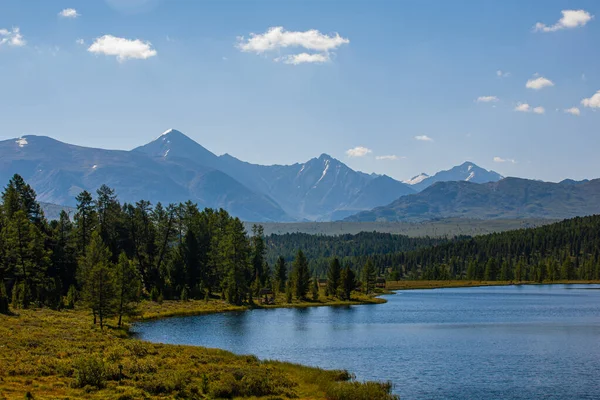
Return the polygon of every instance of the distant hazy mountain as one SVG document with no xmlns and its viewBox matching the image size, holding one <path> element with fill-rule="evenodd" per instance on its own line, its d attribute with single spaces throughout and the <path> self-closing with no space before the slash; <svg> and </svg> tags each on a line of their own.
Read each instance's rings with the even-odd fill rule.
<svg viewBox="0 0 600 400">
<path fill-rule="evenodd" d="M 409 186 L 386 176 L 370 175 L 353 170 L 340 161 L 323 153 L 319 158 L 313 158 L 305 163 L 286 166 L 263 166 L 246 163 L 228 155 L 220 157 L 222 161 L 220 169 L 247 185 L 268 194 L 280 204 L 287 213 L 299 219 L 318 220 L 335 220 L 357 212 L 357 210 L 367 210 L 400 197 L 415 192 Z"/>
<path fill-rule="evenodd" d="M 7 182 L 14 173 L 19 173 L 37 191 L 39 201 L 69 206 L 76 205 L 75 196 L 84 189 L 93 192 L 104 183 L 115 189 L 122 202 L 133 202 L 142 199 L 166 203 L 191 200 L 203 207 L 222 207 L 243 219 L 259 221 L 283 221 L 292 219 L 275 201 L 260 193 L 256 193 L 221 171 L 192 162 L 166 158 L 162 161 L 138 151 L 124 151 L 93 149 L 66 144 L 47 137 L 35 136 L 26 136 L 19 139 L 13 139 L 0 142 L 0 182 Z"/>
<path fill-rule="evenodd" d="M 93 192 L 103 183 L 115 189 L 122 202 L 132 202 L 142 199 L 165 203 L 191 200 L 203 207 L 221 207 L 245 220 L 256 221 L 326 220 L 337 219 L 389 203 L 397 198 L 415 192 L 410 186 L 386 176 L 357 172 L 335 159 L 325 154 L 301 164 L 265 166 L 247 163 L 229 155 L 217 156 L 179 131 L 170 129 L 151 142 L 130 151 L 103 150 L 70 145 L 47 137 L 29 136 L 0 142 L 0 181 L 5 182 L 15 173 L 21 174 L 36 190 L 40 201 L 67 206 L 75 206 L 75 196 L 84 189 Z"/>
<path fill-rule="evenodd" d="M 503 176 L 495 172 L 484 169 L 471 162 L 466 162 L 449 170 L 441 171 L 432 176 L 423 173 L 403 182 L 410 185 L 417 191 L 421 191 L 437 182 L 462 181 L 477 183 L 495 182 L 503 179 Z"/>
<path fill-rule="evenodd" d="M 478 184 L 467 181 L 439 182 L 417 194 L 402 197 L 388 205 L 355 215 L 347 218 L 348 221 L 419 221 L 443 218 L 458 217 L 489 219 L 508 218 L 543 218 L 560 219 L 600 213 L 600 179 L 573 184 L 572 182 L 552 183 L 515 178 L 506 178 L 498 182 Z"/>
</svg>

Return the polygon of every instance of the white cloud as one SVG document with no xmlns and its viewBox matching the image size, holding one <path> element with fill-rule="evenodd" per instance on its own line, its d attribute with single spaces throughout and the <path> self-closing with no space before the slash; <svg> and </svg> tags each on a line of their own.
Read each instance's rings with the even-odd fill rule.
<svg viewBox="0 0 600 400">
<path fill-rule="evenodd" d="M 75 42 L 80 45 L 84 45 L 85 43 L 84 39 L 80 38 L 75 41 Z"/>
<path fill-rule="evenodd" d="M 529 104 L 525 103 L 518 103 L 514 110 L 520 112 L 530 112 L 531 110 L 531 108 Z"/>
<path fill-rule="evenodd" d="M 497 77 L 502 78 L 506 78 L 510 76 L 511 75 L 510 72 L 499 70 L 497 70 L 496 73 Z"/>
<path fill-rule="evenodd" d="M 317 53 L 313 54 L 305 53 L 299 53 L 301 54 L 290 55 L 277 58 L 273 60 L 277 62 L 282 62 L 286 64 L 297 65 L 305 63 L 325 63 L 330 61 L 329 53 Z"/>
<path fill-rule="evenodd" d="M 121 62 L 129 58 L 136 59 L 147 59 L 157 55 L 157 51 L 152 48 L 152 44 L 149 42 L 144 42 L 138 39 L 132 40 L 117 37 L 110 35 L 104 35 L 104 36 L 97 38 L 88 49 L 88 52 L 99 54 L 103 54 L 111 56 L 116 56 L 118 61 Z"/>
<path fill-rule="evenodd" d="M 545 112 L 545 108 L 541 106 L 540 106 L 533 108 L 533 112 L 537 114 L 544 114 Z"/>
<path fill-rule="evenodd" d="M 565 109 L 564 112 L 567 113 L 577 116 L 580 116 L 580 109 L 576 107 L 572 107 L 572 108 Z"/>
<path fill-rule="evenodd" d="M 0 46 L 5 45 L 5 44 L 9 46 L 16 47 L 20 47 L 25 45 L 26 43 L 18 27 L 14 27 L 10 30 L 6 29 L 0 29 Z"/>
<path fill-rule="evenodd" d="M 516 164 L 517 162 L 516 160 L 512 159 L 507 159 L 500 157 L 497 156 L 493 158 L 493 161 L 497 163 L 509 163 Z"/>
<path fill-rule="evenodd" d="M 426 135 L 419 135 L 414 137 L 416 140 L 423 141 L 433 142 L 434 140 Z"/>
<path fill-rule="evenodd" d="M 329 35 L 322 33 L 315 29 L 304 31 L 287 31 L 282 27 L 272 27 L 262 34 L 251 33 L 249 38 L 242 37 L 238 37 L 237 48 L 244 52 L 250 52 L 258 54 L 262 54 L 268 52 L 279 51 L 289 48 L 301 48 L 314 53 L 303 52 L 296 54 L 282 56 L 274 59 L 274 61 L 295 65 L 306 63 L 324 63 L 330 61 L 330 53 L 342 45 L 350 43 L 349 39 L 344 38 L 337 33 Z"/>
<path fill-rule="evenodd" d="M 534 79 L 529 79 L 526 84 L 526 88 L 537 90 L 539 90 L 543 88 L 548 87 L 554 86 L 554 83 L 548 79 L 540 76 Z"/>
<path fill-rule="evenodd" d="M 491 102 L 495 102 L 499 101 L 499 98 L 495 96 L 479 96 L 476 101 L 479 103 L 483 102 L 486 103 Z"/>
<path fill-rule="evenodd" d="M 322 34 L 317 30 L 310 30 L 302 32 L 296 31 L 285 31 L 283 27 L 273 27 L 263 34 L 257 34 L 251 33 L 249 39 L 242 37 L 238 37 L 238 48 L 245 52 L 254 52 L 258 54 L 283 48 L 292 47 L 301 47 L 310 50 L 322 52 L 328 52 L 336 49 L 343 44 L 349 43 L 348 39 L 342 37 L 337 33 L 331 36 Z"/>
<path fill-rule="evenodd" d="M 68 9 L 63 9 L 58 15 L 63 18 L 76 18 L 80 16 L 80 15 L 75 9 L 71 8 L 66 8 Z"/>
<path fill-rule="evenodd" d="M 347 149 L 346 153 L 348 157 L 363 157 L 367 155 L 368 154 L 372 153 L 372 150 L 365 147 L 359 146 L 356 147 L 348 150 Z"/>
<path fill-rule="evenodd" d="M 395 155 L 383 155 L 381 156 L 375 156 L 376 160 L 397 160 L 401 158 L 406 158 L 404 157 L 399 157 Z"/>
<path fill-rule="evenodd" d="M 552 32 L 564 29 L 570 29 L 578 27 L 582 27 L 586 25 L 594 16 L 588 12 L 584 10 L 561 10 L 562 16 L 557 23 L 551 26 L 548 26 L 540 22 L 536 23 L 533 31 L 540 32 Z"/>
<path fill-rule="evenodd" d="M 581 102 L 582 105 L 586 107 L 595 108 L 600 108 L 600 91 L 599 89 L 592 97 L 588 98 L 584 98 Z"/>
</svg>

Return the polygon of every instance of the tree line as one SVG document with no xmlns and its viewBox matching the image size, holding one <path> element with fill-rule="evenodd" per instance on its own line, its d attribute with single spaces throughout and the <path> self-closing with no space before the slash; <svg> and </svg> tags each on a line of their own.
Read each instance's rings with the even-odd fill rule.
<svg viewBox="0 0 600 400">
<path fill-rule="evenodd" d="M 57 220 L 47 221 L 37 200 L 35 191 L 18 175 L 14 175 L 2 193 L 0 208 L 0 312 L 8 312 L 9 307 L 26 308 L 31 306 L 72 307 L 79 301 L 92 310 L 94 321 L 102 326 L 108 318 L 116 316 L 120 324 L 123 316 L 134 314 L 136 303 L 143 297 L 158 301 L 169 299 L 197 299 L 222 298 L 233 304 L 252 303 L 262 290 L 285 292 L 290 302 L 292 297 L 305 299 L 310 291 L 318 284 L 312 275 L 306 255 L 299 249 L 290 263 L 280 256 L 272 269 L 266 259 L 266 246 L 262 226 L 254 225 L 249 236 L 242 222 L 224 210 L 200 209 L 193 203 L 155 205 L 143 200 L 132 204 L 119 202 L 114 190 L 105 185 L 101 186 L 94 196 L 85 190 L 76 197 L 76 211 L 72 219 L 64 210 Z"/>
</svg>

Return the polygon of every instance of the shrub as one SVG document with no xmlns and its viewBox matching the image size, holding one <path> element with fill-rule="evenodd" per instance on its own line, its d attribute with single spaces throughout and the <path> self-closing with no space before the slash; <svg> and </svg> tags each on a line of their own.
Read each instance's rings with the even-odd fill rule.
<svg viewBox="0 0 600 400">
<path fill-rule="evenodd" d="M 70 309 L 73 309 L 77 300 L 77 291 L 74 285 L 70 285 L 67 295 L 66 302 L 66 307 Z"/>
<path fill-rule="evenodd" d="M 392 386 L 391 382 L 354 382 L 341 382 L 328 385 L 325 390 L 327 400 L 399 400 L 399 396 L 391 394 Z"/>
<path fill-rule="evenodd" d="M 74 364 L 75 376 L 75 381 L 74 386 L 77 387 L 82 388 L 86 386 L 92 386 L 100 389 L 104 387 L 106 383 L 107 377 L 106 367 L 103 361 L 99 358 L 95 356 L 89 357 L 81 357 L 76 360 Z"/>
</svg>

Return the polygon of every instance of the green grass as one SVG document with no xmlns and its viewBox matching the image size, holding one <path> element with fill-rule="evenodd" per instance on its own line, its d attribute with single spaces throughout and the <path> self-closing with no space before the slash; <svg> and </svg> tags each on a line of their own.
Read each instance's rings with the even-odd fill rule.
<svg viewBox="0 0 600 400">
<path fill-rule="evenodd" d="M 131 336 L 127 329 L 119 329 L 110 325 L 103 330 L 93 325 L 90 313 L 82 309 L 58 311 L 46 309 L 19 310 L 12 316 L 0 315 L 0 399 L 23 399 L 29 394 L 36 399 L 69 399 L 79 398 L 102 399 L 181 398 L 213 399 L 219 398 L 280 399 L 359 399 L 390 400 L 395 398 L 386 384 L 355 382 L 347 371 L 330 371 L 275 361 L 262 361 L 251 355 L 236 355 L 226 351 L 199 347 L 157 344 L 140 341 Z M 233 306 L 218 300 L 208 301 L 166 301 L 161 304 L 146 301 L 141 304 L 140 320 L 179 315 L 186 315 L 243 310 L 248 308 Z M 343 302 L 332 299 L 324 299 L 316 302 L 306 301 L 280 305 L 298 307 L 368 303 L 384 301 L 373 297 L 359 295 L 351 302 Z"/>
</svg>

